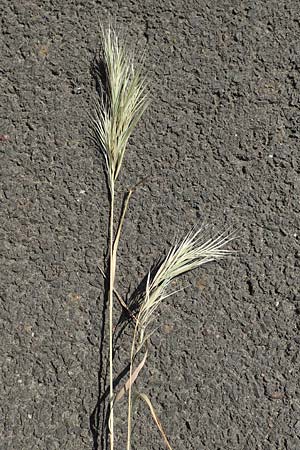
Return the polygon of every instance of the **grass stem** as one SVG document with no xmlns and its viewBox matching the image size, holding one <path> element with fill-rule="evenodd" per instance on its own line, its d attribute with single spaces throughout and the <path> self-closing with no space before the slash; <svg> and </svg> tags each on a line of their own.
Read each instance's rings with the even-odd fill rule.
<svg viewBox="0 0 300 450">
<path fill-rule="evenodd" d="M 109 373 L 110 395 L 110 402 L 109 428 L 110 434 L 110 450 L 114 450 L 114 418 L 113 403 L 114 399 L 113 376 L 113 306 L 114 284 L 115 273 L 116 265 L 116 261 L 114 247 L 114 235 L 113 231 L 114 219 L 114 183 L 111 183 L 111 202 L 110 213 L 109 236 L 109 302 Z"/>
<path fill-rule="evenodd" d="M 127 425 L 127 443 L 126 450 L 131 450 L 131 433 L 132 411 L 132 394 L 131 396 L 132 390 L 132 380 L 131 382 L 132 376 L 132 372 L 134 359 L 135 355 L 136 339 L 138 329 L 137 327 L 137 323 L 136 323 L 133 336 L 131 348 L 130 361 L 129 381 L 128 398 L 128 404 Z"/>
</svg>

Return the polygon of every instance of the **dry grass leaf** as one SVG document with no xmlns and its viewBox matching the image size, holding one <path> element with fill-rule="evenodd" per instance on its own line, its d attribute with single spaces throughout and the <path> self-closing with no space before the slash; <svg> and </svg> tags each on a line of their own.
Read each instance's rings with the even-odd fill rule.
<svg viewBox="0 0 300 450">
<path fill-rule="evenodd" d="M 157 427 L 160 432 L 163 439 L 168 450 L 173 450 L 169 442 L 165 432 L 159 419 L 151 402 L 149 398 L 146 394 L 143 393 L 139 393 L 138 395 L 147 405 L 148 406 L 154 421 Z"/>
<path fill-rule="evenodd" d="M 148 350 L 146 350 L 145 354 L 141 362 L 140 363 L 132 373 L 128 380 L 126 382 L 120 390 L 116 396 L 115 401 L 120 401 L 127 391 L 129 391 L 133 384 L 137 378 L 146 361 L 148 352 Z"/>
</svg>

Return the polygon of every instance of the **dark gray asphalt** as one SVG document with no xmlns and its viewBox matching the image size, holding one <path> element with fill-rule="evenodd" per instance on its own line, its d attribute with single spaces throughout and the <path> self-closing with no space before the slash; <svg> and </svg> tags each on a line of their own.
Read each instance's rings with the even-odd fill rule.
<svg viewBox="0 0 300 450">
<path fill-rule="evenodd" d="M 233 246 L 239 254 L 222 263 L 208 265 L 179 283 L 188 288 L 170 300 L 160 315 L 161 328 L 153 338 L 150 357 L 137 386 L 150 395 L 175 450 L 300 450 L 300 318 L 299 263 L 300 259 L 299 176 L 300 15 L 298 1 L 130 1 L 37 1 L 4 0 L 2 8 L 1 73 L 0 89 L 1 215 L 0 328 L 1 352 L 0 450 L 95 450 L 96 433 L 91 431 L 98 394 L 99 349 L 103 318 L 103 281 L 96 265 L 102 265 L 106 251 L 108 199 L 102 162 L 89 137 L 88 117 L 96 87 L 90 69 L 99 44 L 99 23 L 106 25 L 112 14 L 129 41 L 146 48 L 145 63 L 152 85 L 152 103 L 130 143 L 118 189 L 120 193 L 147 174 L 149 181 L 133 198 L 119 252 L 118 288 L 123 295 L 133 291 L 155 259 L 167 248 L 173 237 L 206 219 L 220 230 L 229 226 L 240 229 L 240 238 Z M 164 449 L 163 444 L 145 407 L 139 406 L 134 418 L 134 450 Z M 117 407 L 118 450 L 124 450 L 123 433 L 126 401 Z M 115 366 L 121 370 L 126 363 L 129 331 L 120 344 Z M 100 416 L 99 450 L 103 445 Z"/>
</svg>

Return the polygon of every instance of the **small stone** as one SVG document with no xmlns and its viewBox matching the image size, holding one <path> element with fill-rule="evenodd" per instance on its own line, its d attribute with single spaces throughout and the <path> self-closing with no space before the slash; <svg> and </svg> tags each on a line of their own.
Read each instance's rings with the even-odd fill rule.
<svg viewBox="0 0 300 450">
<path fill-rule="evenodd" d="M 270 392 L 269 397 L 273 400 L 280 400 L 284 398 L 285 396 L 286 395 L 282 392 L 276 391 L 271 393 Z"/>
</svg>

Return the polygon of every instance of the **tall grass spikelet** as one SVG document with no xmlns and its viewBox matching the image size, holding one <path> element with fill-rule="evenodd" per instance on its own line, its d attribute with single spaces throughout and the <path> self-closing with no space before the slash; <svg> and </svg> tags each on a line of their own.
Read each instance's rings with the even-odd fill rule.
<svg viewBox="0 0 300 450">
<path fill-rule="evenodd" d="M 113 355 L 113 299 L 117 252 L 119 239 L 124 217 L 121 221 L 115 237 L 114 234 L 114 217 L 115 183 L 119 174 L 129 138 L 136 125 L 148 105 L 147 88 L 147 83 L 142 74 L 141 68 L 136 68 L 133 55 L 120 41 L 114 30 L 110 28 L 106 31 L 102 29 L 103 58 L 106 85 L 103 87 L 103 80 L 99 79 L 100 83 L 102 82 L 103 94 L 99 99 L 96 105 L 93 122 L 96 138 L 105 159 L 110 193 L 109 249 L 109 289 L 108 293 L 109 313 L 109 367 L 110 389 L 110 416 L 109 420 L 110 442 L 110 449 L 114 450 L 114 416 Z"/>
<path fill-rule="evenodd" d="M 108 86 L 107 87 L 107 98 L 101 98 L 98 102 L 95 112 L 95 129 L 105 158 L 108 175 L 111 188 L 119 175 L 128 140 L 137 123 L 145 110 L 149 102 L 147 92 L 147 80 L 142 74 L 141 68 L 136 68 L 133 55 L 125 46 L 121 44 L 117 35 L 110 27 L 107 32 L 103 31 L 103 59 L 105 63 L 105 68 Z"/>
</svg>

